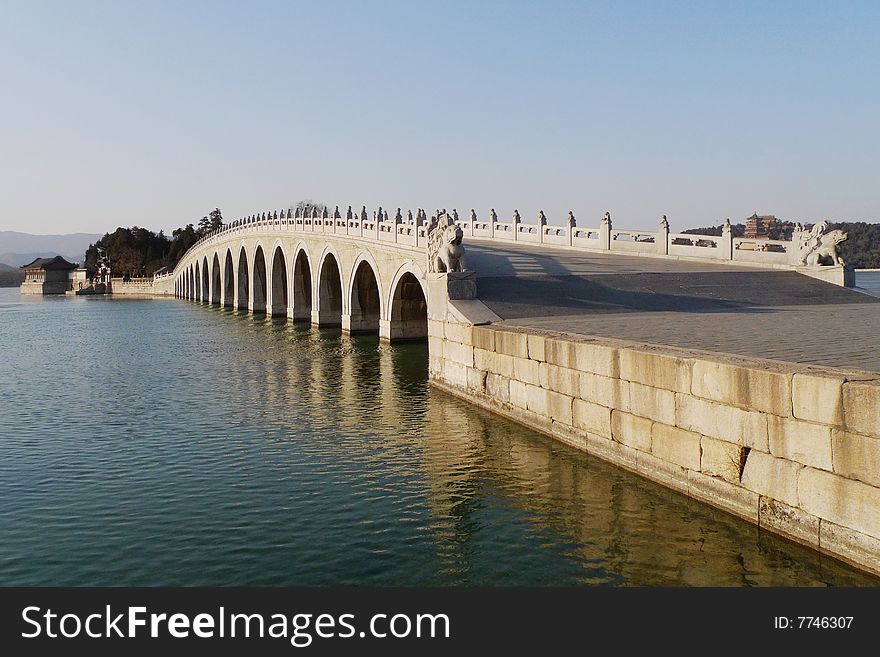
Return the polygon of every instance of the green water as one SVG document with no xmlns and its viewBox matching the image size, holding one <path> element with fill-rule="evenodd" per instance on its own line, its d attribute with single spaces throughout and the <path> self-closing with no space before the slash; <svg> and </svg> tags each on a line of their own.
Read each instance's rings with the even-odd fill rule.
<svg viewBox="0 0 880 657">
<path fill-rule="evenodd" d="M 425 346 L 388 347 L 371 338 L 356 338 L 175 300 L 125 300 L 20 297 L 17 289 L 0 291 L 0 585 L 292 585 L 315 584 L 402 585 L 780 585 L 877 584 L 876 580 L 486 412 L 428 387 Z"/>
</svg>

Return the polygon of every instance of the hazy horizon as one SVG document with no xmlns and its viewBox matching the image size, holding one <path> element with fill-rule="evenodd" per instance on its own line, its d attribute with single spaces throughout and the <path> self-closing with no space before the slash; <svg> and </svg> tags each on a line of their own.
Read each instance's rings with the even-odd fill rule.
<svg viewBox="0 0 880 657">
<path fill-rule="evenodd" d="M 305 198 L 344 208 L 456 208 L 465 217 L 473 207 L 484 218 L 493 207 L 503 219 L 516 209 L 531 223 L 541 208 L 558 224 L 571 208 L 582 226 L 597 225 L 605 210 L 621 228 L 653 229 L 665 213 L 674 230 L 741 221 L 754 212 L 797 221 L 880 221 L 880 133 L 875 122 L 880 106 L 880 5 L 873 3 L 660 3 L 592 4 L 500 2 L 472 3 L 207 3 L 6 2 L 0 32 L 0 86 L 8 100 L 0 109 L 5 131 L 0 167 L 0 229 L 37 234 L 102 233 L 133 225 L 169 232 L 221 207 L 227 222 L 258 211 L 286 208 Z"/>
</svg>

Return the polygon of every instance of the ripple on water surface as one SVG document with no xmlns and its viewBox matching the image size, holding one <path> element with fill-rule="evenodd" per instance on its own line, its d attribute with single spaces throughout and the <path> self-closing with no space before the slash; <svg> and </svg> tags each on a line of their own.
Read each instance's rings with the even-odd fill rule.
<svg viewBox="0 0 880 657">
<path fill-rule="evenodd" d="M 315 584 L 406 585 L 646 585 L 786 585 L 877 584 L 876 580 L 679 495 L 429 388 L 424 346 L 387 347 L 372 338 L 354 338 L 181 301 L 21 298 L 16 290 L 0 290 L 0 446 L 0 583 L 7 585 L 292 585 Z"/>
</svg>

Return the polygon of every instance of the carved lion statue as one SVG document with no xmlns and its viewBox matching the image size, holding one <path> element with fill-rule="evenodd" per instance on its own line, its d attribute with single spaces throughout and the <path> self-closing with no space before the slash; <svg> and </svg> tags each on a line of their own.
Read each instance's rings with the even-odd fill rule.
<svg viewBox="0 0 880 657">
<path fill-rule="evenodd" d="M 823 221 L 814 225 L 811 231 L 802 238 L 801 257 L 801 263 L 808 266 L 822 265 L 826 260 L 830 260 L 833 265 L 844 266 L 844 262 L 837 252 L 837 245 L 848 239 L 848 234 L 842 230 L 836 229 L 826 233 L 827 223 Z"/>
<path fill-rule="evenodd" d="M 462 245 L 463 231 L 454 221 L 451 217 L 444 212 L 439 215 L 436 222 L 430 222 L 428 233 L 428 271 L 440 273 L 454 271 L 464 271 L 463 261 L 464 249 Z"/>
</svg>

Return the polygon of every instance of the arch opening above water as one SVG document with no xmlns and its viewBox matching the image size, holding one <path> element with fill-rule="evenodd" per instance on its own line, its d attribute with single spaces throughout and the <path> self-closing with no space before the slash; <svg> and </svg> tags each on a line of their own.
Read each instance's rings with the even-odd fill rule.
<svg viewBox="0 0 880 657">
<path fill-rule="evenodd" d="M 254 258 L 252 280 L 252 293 L 253 297 L 248 309 L 255 314 L 266 313 L 267 281 L 266 264 L 262 246 L 257 246 L 255 251 Z"/>
<path fill-rule="evenodd" d="M 219 305 L 221 301 L 221 280 L 222 280 L 219 256 L 215 253 L 212 260 L 211 273 L 210 301 L 212 304 Z"/>
<path fill-rule="evenodd" d="M 275 248 L 272 261 L 271 276 L 271 303 L 268 312 L 274 317 L 283 316 L 287 316 L 288 299 L 287 270 L 284 253 L 281 247 L 279 246 Z"/>
<path fill-rule="evenodd" d="M 343 328 L 350 333 L 374 333 L 378 334 L 380 326 L 381 303 L 379 285 L 374 271 L 370 263 L 365 260 L 360 262 L 352 277 L 351 286 L 350 312 L 348 317 L 344 319 Z"/>
<path fill-rule="evenodd" d="M 317 321 L 312 321 L 321 327 L 340 327 L 342 323 L 343 298 L 341 273 L 336 257 L 331 253 L 327 253 L 321 265 L 318 289 L 318 298 Z"/>
<path fill-rule="evenodd" d="M 427 305 L 425 294 L 420 281 L 410 272 L 406 272 L 399 280 L 394 290 L 389 321 L 389 332 L 388 339 L 392 342 L 417 341 L 426 341 L 428 336 L 428 328 Z"/>
<path fill-rule="evenodd" d="M 235 291 L 235 287 L 234 266 L 231 252 L 228 248 L 224 259 L 223 278 L 223 289 L 222 302 L 225 307 L 232 307 L 234 303 Z"/>
<path fill-rule="evenodd" d="M 242 248 L 239 255 L 237 282 L 237 299 L 236 304 L 238 309 L 245 310 L 249 309 L 249 268 L 246 250 Z"/>
<path fill-rule="evenodd" d="M 312 275 L 309 260 L 305 250 L 301 248 L 297 253 L 294 261 L 293 270 L 292 289 L 293 303 L 291 317 L 294 322 L 306 322 L 311 321 L 312 303 Z"/>
<path fill-rule="evenodd" d="M 210 302 L 210 282 L 209 265 L 206 255 L 202 260 L 202 265 L 201 270 L 202 274 L 201 289 L 201 302 Z"/>
</svg>

